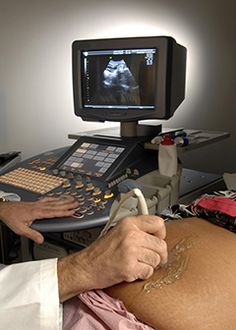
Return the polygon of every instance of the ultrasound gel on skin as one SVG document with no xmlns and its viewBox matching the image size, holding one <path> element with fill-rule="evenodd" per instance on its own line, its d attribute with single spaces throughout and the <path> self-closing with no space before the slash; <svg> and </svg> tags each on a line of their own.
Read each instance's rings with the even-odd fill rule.
<svg viewBox="0 0 236 330">
<path fill-rule="evenodd" d="M 177 168 L 178 164 L 177 159 L 177 149 L 174 141 L 171 137 L 170 134 L 165 134 L 165 135 L 163 139 L 159 145 L 158 157 L 159 173 L 162 175 L 171 177 L 177 173 Z"/>
</svg>

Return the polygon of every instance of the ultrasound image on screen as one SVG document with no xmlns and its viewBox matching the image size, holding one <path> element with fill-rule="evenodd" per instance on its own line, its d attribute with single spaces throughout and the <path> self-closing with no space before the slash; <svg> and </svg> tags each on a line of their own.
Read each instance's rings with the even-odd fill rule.
<svg viewBox="0 0 236 330">
<path fill-rule="evenodd" d="M 103 83 L 105 88 L 115 88 L 126 90 L 138 89 L 139 87 L 133 75 L 124 60 L 117 60 L 119 61 L 110 60 L 104 72 L 103 73 Z"/>
<path fill-rule="evenodd" d="M 84 107 L 97 108 L 113 108 L 142 108 L 153 109 L 154 107 L 156 84 L 155 78 L 156 76 L 156 49 L 144 49 L 132 50 L 128 49 L 126 50 L 113 50 L 95 51 L 83 52 L 82 61 L 82 67 L 83 103 Z"/>
</svg>

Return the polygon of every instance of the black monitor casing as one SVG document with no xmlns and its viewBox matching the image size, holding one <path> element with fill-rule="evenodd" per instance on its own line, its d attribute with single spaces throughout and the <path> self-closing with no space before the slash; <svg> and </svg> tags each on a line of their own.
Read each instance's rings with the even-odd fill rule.
<svg viewBox="0 0 236 330">
<path fill-rule="evenodd" d="M 148 119 L 169 119 L 184 99 L 185 95 L 186 58 L 186 48 L 178 44 L 172 37 L 160 36 L 155 37 L 142 37 L 128 38 L 108 39 L 86 40 L 77 40 L 73 42 L 72 47 L 73 86 L 74 102 L 75 114 L 84 120 L 89 121 L 98 121 L 131 122 Z M 100 108 L 96 109 L 92 109 L 83 107 L 82 96 L 81 61 L 81 55 L 83 51 L 111 49 L 134 49 L 137 48 L 156 48 L 158 53 L 158 60 L 156 76 L 155 109 L 121 109 L 117 108 L 107 109 Z"/>
</svg>

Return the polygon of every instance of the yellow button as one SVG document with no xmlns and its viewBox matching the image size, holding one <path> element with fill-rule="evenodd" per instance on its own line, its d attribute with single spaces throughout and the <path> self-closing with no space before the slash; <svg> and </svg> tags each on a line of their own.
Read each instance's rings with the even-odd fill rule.
<svg viewBox="0 0 236 330">
<path fill-rule="evenodd" d="M 107 191 L 109 192 L 105 192 L 104 198 L 107 199 L 112 198 L 114 195 L 112 191 Z"/>
</svg>

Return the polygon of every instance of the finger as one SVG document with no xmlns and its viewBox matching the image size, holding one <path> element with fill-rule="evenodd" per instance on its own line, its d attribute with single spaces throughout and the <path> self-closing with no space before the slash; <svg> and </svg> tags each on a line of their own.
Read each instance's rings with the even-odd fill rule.
<svg viewBox="0 0 236 330">
<path fill-rule="evenodd" d="M 58 200 L 54 202 L 49 202 L 39 205 L 41 206 L 43 210 L 53 210 L 51 211 L 58 210 L 68 210 L 76 208 L 79 206 L 79 202 L 74 200 Z"/>
<path fill-rule="evenodd" d="M 37 231 L 26 226 L 25 226 L 22 233 L 22 236 L 24 236 L 29 239 L 33 240 L 34 242 L 38 244 L 42 244 L 44 242 L 44 238 L 41 233 L 40 233 Z"/>
<path fill-rule="evenodd" d="M 48 205 L 49 207 L 52 206 L 56 208 L 70 208 L 68 207 L 72 208 L 74 204 L 75 205 L 79 205 L 79 202 L 74 200 L 75 199 L 59 199 L 59 200 L 55 202 Z"/>
<path fill-rule="evenodd" d="M 39 212 L 36 218 L 38 220 L 42 220 L 46 218 L 55 218 L 64 217 L 68 217 L 72 216 L 75 212 L 75 210 L 74 209 L 70 210 L 47 209 L 44 209 Z"/>
<path fill-rule="evenodd" d="M 143 215 L 139 216 L 137 216 L 134 221 L 134 222 L 140 230 L 144 231 L 147 233 L 152 234 L 161 239 L 165 239 L 166 235 L 166 229 L 165 224 L 163 219 L 157 216 Z"/>
<path fill-rule="evenodd" d="M 71 196 L 67 196 L 69 197 L 46 197 L 39 200 L 38 202 L 41 203 L 52 205 L 60 203 L 65 203 L 63 204 L 69 203 L 75 201 L 75 199 Z"/>
<path fill-rule="evenodd" d="M 149 278 L 153 275 L 154 271 L 154 268 L 151 266 L 144 263 L 140 263 L 140 267 L 138 277 L 140 279 L 145 280 Z"/>
<path fill-rule="evenodd" d="M 38 202 L 43 203 L 53 201 L 55 201 L 59 198 L 57 197 L 43 197 L 39 199 Z"/>
<path fill-rule="evenodd" d="M 167 262 L 168 256 L 168 251 L 166 242 L 164 240 L 157 237 L 153 235 L 148 234 L 144 234 L 140 240 L 140 245 L 147 250 L 147 249 L 156 253 L 160 256 L 161 262 L 161 263 L 165 264 Z"/>
<path fill-rule="evenodd" d="M 143 249 L 139 249 L 140 252 L 138 256 L 138 261 L 145 264 L 151 266 L 154 270 L 160 264 L 161 260 L 162 260 L 160 255 L 157 253 L 151 250 Z"/>
</svg>

